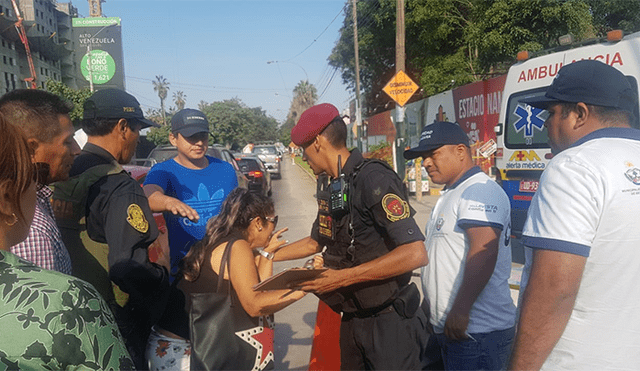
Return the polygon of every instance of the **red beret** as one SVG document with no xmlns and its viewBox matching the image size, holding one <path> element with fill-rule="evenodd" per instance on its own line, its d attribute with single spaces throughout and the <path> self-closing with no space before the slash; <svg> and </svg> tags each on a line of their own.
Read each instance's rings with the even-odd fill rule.
<svg viewBox="0 0 640 371">
<path fill-rule="evenodd" d="M 291 129 L 291 139 L 296 145 L 300 146 L 309 142 L 322 132 L 332 120 L 339 116 L 339 110 L 334 106 L 327 103 L 316 105 L 306 110 L 300 117 L 299 122 Z"/>
</svg>

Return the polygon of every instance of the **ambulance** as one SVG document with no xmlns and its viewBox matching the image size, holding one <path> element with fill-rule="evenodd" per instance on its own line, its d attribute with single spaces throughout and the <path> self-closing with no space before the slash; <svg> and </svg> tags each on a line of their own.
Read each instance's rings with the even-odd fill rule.
<svg viewBox="0 0 640 371">
<path fill-rule="evenodd" d="M 626 75 L 637 91 L 640 75 L 640 32 L 624 36 L 621 31 L 611 31 L 606 39 L 585 41 L 577 45 L 560 46 L 561 50 L 556 50 L 530 59 L 527 52 L 519 52 L 518 62 L 509 69 L 505 84 L 499 120 L 495 128 L 497 146 L 494 172 L 498 181 L 506 192 L 511 202 L 512 235 L 520 237 L 531 200 L 538 187 L 540 176 L 552 157 L 544 124 L 548 116 L 547 112 L 520 102 L 524 99 L 543 95 L 562 66 L 579 60 L 588 59 L 598 60 L 618 69 Z M 636 108 L 634 124 L 637 128 L 638 106 Z"/>
</svg>

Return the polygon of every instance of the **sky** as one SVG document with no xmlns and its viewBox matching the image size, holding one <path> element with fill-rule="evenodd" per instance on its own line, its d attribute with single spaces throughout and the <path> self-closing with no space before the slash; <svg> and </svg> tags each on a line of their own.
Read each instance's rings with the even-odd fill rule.
<svg viewBox="0 0 640 371">
<path fill-rule="evenodd" d="M 285 121 L 293 95 L 292 90 L 302 80 L 307 80 L 318 88 L 319 102 L 333 103 L 340 111 L 347 108 L 352 94 L 342 82 L 341 73 L 329 66 L 327 60 L 339 36 L 339 30 L 343 23 L 345 0 L 287 0 L 283 1 L 263 0 L 158 0 L 148 1 L 126 0 L 107 0 L 101 5 L 104 17 L 121 17 L 126 90 L 138 99 L 145 112 L 149 108 L 159 109 L 160 101 L 151 83 L 158 74 L 164 76 L 171 83 L 165 106 L 173 105 L 173 92 L 183 91 L 186 96 L 186 108 L 196 108 L 201 101 L 214 102 L 237 97 L 249 107 L 260 107 L 281 123 Z M 82 18 L 90 16 L 87 0 L 71 0 Z"/>
</svg>

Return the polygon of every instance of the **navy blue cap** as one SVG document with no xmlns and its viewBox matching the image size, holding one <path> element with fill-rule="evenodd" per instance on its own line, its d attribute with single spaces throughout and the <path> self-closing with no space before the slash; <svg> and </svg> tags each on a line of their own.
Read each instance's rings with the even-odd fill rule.
<svg viewBox="0 0 640 371">
<path fill-rule="evenodd" d="M 151 126 L 156 127 L 160 127 L 160 125 L 152 121 L 145 119 L 139 103 L 135 97 L 122 90 L 112 88 L 108 88 L 97 91 L 85 101 L 83 108 L 83 120 L 91 120 L 99 118 L 124 119 L 141 122 L 143 128 Z"/>
<path fill-rule="evenodd" d="M 184 137 L 188 137 L 203 132 L 209 132 L 209 124 L 205 114 L 199 110 L 193 109 L 182 109 L 175 114 L 171 120 L 171 131 L 174 133 L 180 133 Z"/>
<path fill-rule="evenodd" d="M 632 112 L 638 107 L 637 96 L 626 77 L 617 69 L 599 61 L 591 60 L 582 60 L 563 66 L 547 90 L 546 95 L 520 101 L 534 107 L 544 109 L 554 104 L 563 103 L 577 103 L 581 102 L 585 104 L 612 108 Z"/>
<path fill-rule="evenodd" d="M 467 135 L 459 125 L 454 123 L 439 121 L 425 126 L 422 131 L 418 147 L 409 149 L 404 152 L 404 158 L 408 160 L 419 157 L 424 153 L 436 149 L 445 145 L 454 145 L 463 144 L 469 148 L 469 140 Z"/>
<path fill-rule="evenodd" d="M 137 99 L 132 95 L 122 90 L 118 89 L 109 88 L 100 90 L 96 92 L 84 102 L 84 111 L 82 116 L 83 120 L 91 120 L 99 118 L 108 119 L 124 119 L 136 121 L 142 124 L 142 129 L 150 126 L 161 127 L 153 121 L 145 119 Z"/>
</svg>

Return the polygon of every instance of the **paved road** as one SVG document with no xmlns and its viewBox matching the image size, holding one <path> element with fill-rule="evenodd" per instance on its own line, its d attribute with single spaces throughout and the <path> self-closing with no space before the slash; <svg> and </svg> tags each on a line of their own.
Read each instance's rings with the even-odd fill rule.
<svg viewBox="0 0 640 371">
<path fill-rule="evenodd" d="M 317 213 L 317 205 L 314 197 L 315 189 L 315 183 L 312 178 L 296 165 L 291 165 L 290 159 L 285 156 L 282 166 L 282 178 L 272 180 L 272 198 L 275 204 L 276 212 L 279 217 L 279 226 L 290 228 L 284 235 L 284 238 L 292 242 L 308 236 Z M 310 294 L 299 301 L 275 314 L 275 369 L 280 370 L 307 370 L 309 362 L 312 340 L 315 324 L 318 300 L 314 295 Z M 303 266 L 305 259 L 296 261 L 274 263 L 274 274 L 286 268 Z"/>
</svg>

